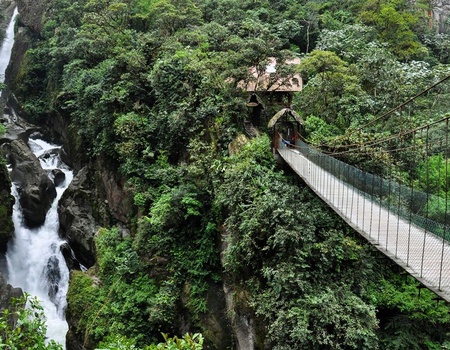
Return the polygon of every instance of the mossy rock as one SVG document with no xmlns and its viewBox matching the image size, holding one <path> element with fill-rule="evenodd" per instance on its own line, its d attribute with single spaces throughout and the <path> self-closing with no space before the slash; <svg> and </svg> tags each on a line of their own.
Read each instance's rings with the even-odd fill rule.
<svg viewBox="0 0 450 350">
<path fill-rule="evenodd" d="M 100 282 L 95 276 L 91 276 L 88 274 L 94 270 L 90 269 L 88 272 L 76 271 L 71 271 L 70 278 L 69 289 L 67 295 L 68 306 L 66 312 L 66 317 L 70 326 L 67 336 L 67 347 L 75 349 L 93 349 L 95 342 L 93 338 L 96 332 L 95 316 L 101 309 L 102 301 L 100 297 L 100 290 L 99 286 Z"/>
<path fill-rule="evenodd" d="M 0 252 L 5 252 L 8 241 L 11 239 L 14 231 L 14 227 L 12 219 L 13 208 L 14 202 L 14 198 L 11 194 L 11 183 L 10 179 L 6 165 L 3 160 L 0 164 L 0 229 Z"/>
</svg>

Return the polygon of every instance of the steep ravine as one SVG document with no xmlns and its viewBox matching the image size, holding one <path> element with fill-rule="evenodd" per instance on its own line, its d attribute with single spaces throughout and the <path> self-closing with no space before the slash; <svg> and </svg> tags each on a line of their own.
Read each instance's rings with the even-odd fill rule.
<svg viewBox="0 0 450 350">
<path fill-rule="evenodd" d="M 93 235 L 100 226 L 111 226 L 117 224 L 127 224 L 131 209 L 130 201 L 127 192 L 124 187 L 124 180 L 114 172 L 116 167 L 100 158 L 93 159 L 78 151 L 76 136 L 76 131 L 70 130 L 68 119 L 57 111 L 53 112 L 39 128 L 47 138 L 63 145 L 62 154 L 63 161 L 71 167 L 75 173 L 73 182 L 64 195 L 60 202 L 59 211 L 61 223 L 61 235 L 78 251 L 82 264 L 88 267 L 93 264 L 94 254 L 92 242 Z M 47 0 L 33 1 L 17 1 L 21 20 L 17 24 L 17 30 L 10 64 L 6 73 L 6 83 L 8 87 L 8 104 L 25 120 L 33 119 L 21 109 L 21 101 L 17 100 L 14 91 L 18 88 L 16 78 L 20 73 L 21 66 L 26 52 L 43 28 L 41 20 L 51 2 Z"/>
<path fill-rule="evenodd" d="M 130 208 L 126 192 L 123 188 L 124 181 L 114 173 L 108 164 L 104 164 L 98 159 L 87 159 L 78 157 L 76 148 L 67 132 L 67 124 L 61 115 L 55 114 L 48 117 L 48 124 L 36 126 L 26 121 L 30 116 L 24 114 L 14 94 L 14 77 L 20 69 L 20 64 L 35 35 L 41 28 L 39 24 L 46 3 L 39 2 L 19 3 L 21 21 L 18 23 L 12 57 L 6 73 L 7 90 L 3 92 L 2 98 L 7 101 L 1 103 L 6 105 L 4 115 L 1 121 L 8 130 L 1 140 L 3 154 L 8 155 L 11 149 L 10 143 L 14 140 L 22 140 L 27 141 L 30 134 L 39 129 L 45 135 L 45 139 L 54 140 L 65 145 L 60 156 L 73 168 L 75 176 L 73 181 L 60 201 L 58 209 L 60 220 L 60 236 L 68 241 L 69 246 L 63 247 L 63 253 L 69 268 L 74 269 L 80 269 L 81 265 L 89 267 L 95 264 L 93 238 L 99 227 L 120 224 L 120 226 L 127 222 Z M 2 163 L 0 167 L 0 217 L 2 224 L 0 231 L 0 248 L 3 256 L 14 231 L 12 220 L 12 207 L 15 199 L 11 196 L 11 183 L 6 165 Z M 9 306 L 11 297 L 15 297 L 21 294 L 21 290 L 6 284 L 6 279 L 0 275 L 0 311 Z M 31 226 L 40 225 L 42 219 L 38 216 L 30 217 L 28 224 Z M 3 257 L 2 271 L 6 271 L 6 264 Z M 20 171 L 21 175 L 26 175 L 27 171 Z M 76 259 L 72 255 L 71 251 L 75 251 Z M 11 9 L 14 9 L 14 4 L 10 3 Z M 1 8 L 5 3 L 0 3 Z M 45 185 L 40 187 L 49 188 Z M 46 211 L 44 207 L 43 216 Z M 36 211 L 32 209 L 30 213 Z"/>
<path fill-rule="evenodd" d="M 101 158 L 90 159 L 77 149 L 77 138 L 74 131 L 70 129 L 68 119 L 56 111 L 46 118 L 46 125 L 38 125 L 43 133 L 49 138 L 63 144 L 62 155 L 64 162 L 74 169 L 74 179 L 60 200 L 58 210 L 60 221 L 60 234 L 62 238 L 67 240 L 76 255 L 76 261 L 66 256 L 69 268 L 78 269 L 82 265 L 87 269 L 95 264 L 95 254 L 94 237 L 99 228 L 115 226 L 125 235 L 129 234 L 130 217 L 135 214 L 131 205 L 131 200 L 125 187 L 125 181 L 117 173 L 115 165 L 108 162 Z M 22 116 L 26 119 L 33 117 L 23 113 L 21 107 L 21 101 L 17 100 L 14 93 L 16 87 L 15 76 L 20 75 L 20 65 L 25 55 L 26 50 L 32 45 L 34 39 L 41 28 L 40 18 L 45 11 L 46 1 L 31 2 L 19 1 L 20 21 L 13 53 L 12 63 L 9 67 L 7 73 L 7 82 L 10 87 L 9 104 Z M 212 283 L 207 293 L 208 312 L 203 315 L 200 321 L 209 332 L 205 335 L 213 348 L 219 349 L 229 348 L 232 330 L 229 324 L 226 313 L 225 294 L 221 285 Z M 78 322 L 77 316 L 69 312 L 66 319 L 69 324 L 69 331 L 67 337 L 67 349 L 83 349 L 83 335 L 77 334 L 76 329 Z M 178 334 L 188 331 L 191 327 L 189 318 L 181 314 L 179 324 L 175 325 Z"/>
<path fill-rule="evenodd" d="M 75 171 L 74 179 L 62 198 L 58 209 L 61 226 L 61 236 L 67 240 L 74 251 L 79 262 L 88 268 L 95 264 L 95 256 L 94 235 L 100 227 L 118 226 L 124 235 L 128 234 L 128 228 L 133 208 L 123 180 L 115 171 L 115 167 L 103 159 L 89 159 L 77 150 L 76 136 L 70 131 L 68 118 L 56 111 L 47 117 L 46 124 L 41 126 L 44 133 L 64 144 L 64 159 Z M 15 77 L 20 73 L 20 66 L 26 51 L 32 45 L 33 39 L 42 29 L 41 19 L 50 0 L 31 1 L 27 0 L 18 0 L 21 15 L 21 19 L 13 55 L 13 63 L 8 70 L 7 81 L 11 89 L 9 103 L 20 113 L 20 102 L 15 97 Z M 239 329 L 241 333 L 236 335 L 237 340 L 236 349 L 248 349 L 255 346 L 255 340 L 253 320 L 247 315 L 241 315 L 235 313 L 231 322 L 235 332 Z M 232 298 L 233 291 L 232 286 L 226 285 L 223 292 L 211 289 L 211 300 L 217 304 L 218 313 L 225 303 L 230 311 L 235 311 L 236 306 Z M 447 18 L 450 10 L 450 1 L 436 1 L 435 17 L 443 21 Z M 67 349 L 82 349 L 82 340 L 69 330 L 70 342 Z M 0 231 L 0 246 L 10 238 L 11 232 L 4 224 L 4 232 Z M 215 332 L 217 344 L 223 341 L 223 330 L 230 330 L 225 325 L 222 329 L 219 324 Z M 0 203 L 8 203 L 9 198 L 9 186 L 0 187 L 0 196 L 5 197 Z M 0 206 L 0 218 L 10 218 L 10 205 Z M 68 259 L 70 268 L 80 268 L 77 261 Z M 77 324 L 77 319 L 72 319 L 69 314 L 68 322 L 73 325 Z M 0 186 L 7 182 L 0 181 Z M 217 295 L 223 297 L 220 301 Z M 23 114 L 24 118 L 30 117 Z"/>
<path fill-rule="evenodd" d="M 0 312 L 10 305 L 11 298 L 16 298 L 22 295 L 22 290 L 19 288 L 14 288 L 6 282 L 6 260 L 4 255 L 6 251 L 8 242 L 9 242 L 13 235 L 14 229 L 12 218 L 14 198 L 11 194 L 11 183 L 6 163 L 2 161 L 0 164 L 0 221 L 2 224 L 0 228 Z M 0 11 L 5 15 L 0 17 L 0 32 L 4 35 L 13 13 L 15 6 L 14 1 L 0 1 Z M 4 126 L 8 122 L 9 118 L 8 115 L 4 115 L 0 120 Z M 3 108 L 4 104 L 4 100 L 0 97 L 0 108 Z M 0 145 L 4 144 L 5 139 L 0 139 Z M 1 147 L 3 153 L 4 149 L 5 148 Z M 3 77 L 1 77 L 3 82 Z"/>
</svg>

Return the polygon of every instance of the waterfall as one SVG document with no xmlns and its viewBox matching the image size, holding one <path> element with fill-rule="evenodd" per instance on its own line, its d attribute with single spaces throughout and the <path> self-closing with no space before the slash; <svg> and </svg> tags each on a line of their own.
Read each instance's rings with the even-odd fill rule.
<svg viewBox="0 0 450 350">
<path fill-rule="evenodd" d="M 14 11 L 8 26 L 6 30 L 5 37 L 1 46 L 0 51 L 0 83 L 3 83 L 5 79 L 5 72 L 10 60 L 13 45 L 14 41 L 14 29 L 15 19 L 18 13 L 17 6 Z"/>
<path fill-rule="evenodd" d="M 54 169 L 60 169 L 65 175 L 65 181 L 56 187 L 57 195 L 48 212 L 44 223 L 41 227 L 33 229 L 26 228 L 23 223 L 16 185 L 12 183 L 12 193 L 16 199 L 13 211 L 13 218 L 15 233 L 13 240 L 9 243 L 6 256 L 8 269 L 8 283 L 15 287 L 19 287 L 33 296 L 37 297 L 43 307 L 46 318 L 47 332 L 47 337 L 56 341 L 64 346 L 68 326 L 64 316 L 66 304 L 66 295 L 68 287 L 69 272 L 60 248 L 65 242 L 58 237 L 59 223 L 57 209 L 58 202 L 64 191 L 73 179 L 73 172 L 60 160 L 59 153 L 60 146 L 53 145 L 39 139 L 30 139 L 28 144 L 33 152 L 39 159 L 44 170 L 49 173 Z"/>
<path fill-rule="evenodd" d="M 12 183 L 11 192 L 16 200 L 13 209 L 13 219 L 15 231 L 14 237 L 8 244 L 6 256 L 8 283 L 15 287 L 19 287 L 32 296 L 37 297 L 44 311 L 47 329 L 47 339 L 53 339 L 65 347 L 65 338 L 68 328 L 64 313 L 67 304 L 66 295 L 68 287 L 69 271 L 60 248 L 65 242 L 58 237 L 59 223 L 57 208 L 58 202 L 64 191 L 69 185 L 73 178 L 73 173 L 61 160 L 59 156 L 60 146 L 53 145 L 42 140 L 31 138 L 28 144 L 33 153 L 39 158 L 42 168 L 52 177 L 52 170 L 58 169 L 64 173 L 65 180 L 56 187 L 57 195 L 46 216 L 44 224 L 40 228 L 29 229 L 24 225 L 22 212 L 18 197 L 18 187 Z M 5 81 L 5 72 L 10 60 L 12 48 L 14 41 L 14 30 L 15 18 L 18 13 L 17 7 L 14 11 L 7 29 L 5 38 L 0 49 L 0 84 Z"/>
</svg>

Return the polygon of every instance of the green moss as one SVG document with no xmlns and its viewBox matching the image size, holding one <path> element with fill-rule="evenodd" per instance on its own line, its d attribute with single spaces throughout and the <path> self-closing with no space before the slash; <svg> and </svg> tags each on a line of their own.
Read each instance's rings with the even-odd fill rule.
<svg viewBox="0 0 450 350">
<path fill-rule="evenodd" d="M 72 326 L 72 333 L 76 334 L 78 339 L 83 339 L 84 344 L 93 344 L 94 340 L 93 334 L 98 332 L 97 331 L 94 326 L 96 315 L 99 311 L 101 309 L 102 299 L 100 295 L 100 289 L 94 278 L 83 272 L 79 271 L 72 271 L 70 280 L 69 289 L 67 295 L 68 305 L 66 313 L 67 318 Z"/>
<path fill-rule="evenodd" d="M 0 230 L 0 249 L 6 246 L 6 244 L 12 236 L 14 229 L 12 219 L 12 215 L 14 200 L 10 193 L 11 184 L 8 172 L 3 159 L 0 165 L 0 221 L 1 225 Z"/>
</svg>

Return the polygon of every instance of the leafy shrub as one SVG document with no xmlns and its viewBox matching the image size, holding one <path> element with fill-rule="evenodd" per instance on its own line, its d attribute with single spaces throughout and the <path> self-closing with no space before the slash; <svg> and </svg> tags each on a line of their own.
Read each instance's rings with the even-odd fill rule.
<svg viewBox="0 0 450 350">
<path fill-rule="evenodd" d="M 165 342 L 149 345 L 144 347 L 144 350 L 161 350 L 165 349 L 170 350 L 203 350 L 203 342 L 204 340 L 202 335 L 198 333 L 192 334 L 187 333 L 181 338 L 176 336 L 172 337 L 169 337 L 168 334 L 162 333 Z M 125 337 L 119 335 L 110 336 L 108 341 L 102 342 L 97 350 L 139 350 L 135 345 L 133 340 L 128 339 Z"/>
<path fill-rule="evenodd" d="M 0 315 L 0 348 L 7 350 L 26 350 L 30 349 L 49 350 L 62 350 L 62 346 L 54 341 L 46 339 L 46 331 L 45 318 L 43 310 L 36 297 L 33 298 L 26 294 L 24 297 L 13 300 L 11 307 L 3 311 Z"/>
</svg>

